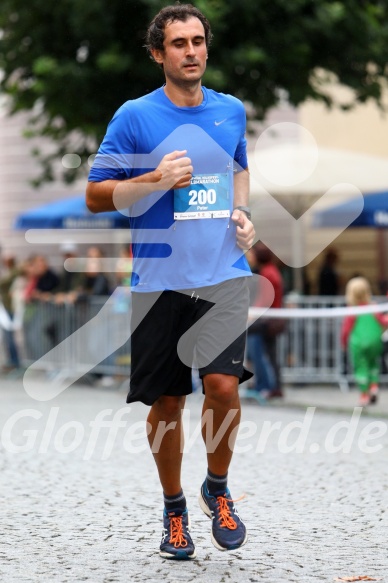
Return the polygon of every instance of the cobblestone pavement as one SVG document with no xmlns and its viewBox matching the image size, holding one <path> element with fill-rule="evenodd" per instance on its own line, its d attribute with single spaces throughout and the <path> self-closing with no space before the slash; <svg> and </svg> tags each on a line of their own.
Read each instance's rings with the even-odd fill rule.
<svg viewBox="0 0 388 583">
<path fill-rule="evenodd" d="M 210 522 L 198 507 L 197 496 L 206 468 L 204 447 L 197 433 L 202 397 L 194 393 L 187 401 L 186 444 L 183 472 L 183 484 L 190 506 L 193 536 L 197 549 L 197 560 L 183 563 L 161 559 L 158 554 L 161 531 L 161 496 L 155 468 L 144 436 L 139 435 L 148 409 L 142 405 L 126 406 L 124 390 L 99 390 L 81 386 L 72 387 L 51 402 L 35 401 L 26 395 L 20 382 L 0 383 L 1 459 L 0 578 L 8 583 L 39 582 L 147 582 L 151 583 L 260 582 L 267 583 L 333 581 L 335 577 L 366 575 L 388 581 L 387 539 L 388 477 L 387 451 L 388 445 L 387 420 L 349 414 L 270 406 L 260 407 L 251 401 L 243 404 L 243 422 L 230 474 L 230 486 L 234 496 L 247 495 L 236 505 L 249 528 L 249 542 L 240 550 L 227 553 L 218 552 L 210 542 Z M 113 427 L 99 427 L 101 420 L 109 423 L 117 415 Z"/>
</svg>

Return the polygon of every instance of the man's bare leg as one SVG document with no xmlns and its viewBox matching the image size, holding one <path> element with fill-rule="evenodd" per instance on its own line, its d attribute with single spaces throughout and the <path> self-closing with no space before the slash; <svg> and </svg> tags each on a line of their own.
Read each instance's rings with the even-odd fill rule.
<svg viewBox="0 0 388 583">
<path fill-rule="evenodd" d="M 211 539 L 215 547 L 222 551 L 229 550 L 234 550 L 245 544 L 247 540 L 247 534 L 245 526 L 238 514 L 227 485 L 228 469 L 233 455 L 233 451 L 241 416 L 241 409 L 238 391 L 238 378 L 231 375 L 215 374 L 209 374 L 203 378 L 205 393 L 205 399 L 203 407 L 203 420 L 202 434 L 207 450 L 208 469 L 206 479 L 201 488 L 201 493 L 199 499 L 200 506 L 207 516 L 212 517 L 212 526 Z"/>
<path fill-rule="evenodd" d="M 210 442 L 206 444 L 209 429 L 206 428 L 206 422 L 202 428 L 202 434 L 207 450 L 208 467 L 214 474 L 223 475 L 227 473 L 233 454 L 233 448 L 237 432 L 237 428 L 240 422 L 241 416 L 241 408 L 238 390 L 238 378 L 230 375 L 218 374 L 209 374 L 203 378 L 205 393 L 202 415 L 211 422 L 213 419 L 213 429 Z M 214 448 L 212 447 L 214 438 L 222 427 L 222 436 L 218 445 Z M 224 427 L 221 426 L 225 420 Z"/>
<path fill-rule="evenodd" d="M 163 490 L 166 495 L 174 495 L 181 490 L 181 470 L 184 442 L 184 438 L 182 424 L 182 413 L 185 403 L 185 397 L 162 396 L 153 404 L 150 410 L 147 421 L 150 424 L 151 430 L 148 436 L 148 440 L 158 469 L 159 477 Z"/>
<path fill-rule="evenodd" d="M 148 421 L 151 430 L 148 437 L 150 445 L 157 467 L 164 497 L 163 528 L 162 540 L 159 553 L 163 558 L 172 559 L 194 559 L 196 555 L 195 547 L 190 534 L 190 524 L 188 512 L 186 506 L 186 500 L 181 485 L 181 468 L 184 444 L 182 422 L 182 412 L 185 402 L 185 397 L 161 396 L 152 406 L 148 416 Z"/>
</svg>

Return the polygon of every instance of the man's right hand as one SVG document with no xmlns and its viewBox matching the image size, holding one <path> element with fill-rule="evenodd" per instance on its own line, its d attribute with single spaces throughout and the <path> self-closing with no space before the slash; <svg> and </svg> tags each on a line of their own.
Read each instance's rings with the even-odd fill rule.
<svg viewBox="0 0 388 583">
<path fill-rule="evenodd" d="M 192 177 L 193 167 L 191 163 L 191 159 L 185 156 L 187 150 L 175 151 L 164 156 L 156 169 L 148 173 L 144 174 L 125 180 L 116 180 L 110 179 L 100 182 L 88 182 L 86 193 L 86 202 L 89 209 L 92 213 L 107 211 L 126 209 L 139 200 L 158 190 L 166 191 L 175 188 L 183 188 L 189 186 Z"/>
<path fill-rule="evenodd" d="M 164 156 L 155 171 L 160 177 L 157 181 L 163 190 L 168 190 L 172 188 L 183 188 L 189 186 L 192 177 L 193 167 L 190 158 L 185 156 L 187 149 L 182 151 L 175 151 Z"/>
</svg>

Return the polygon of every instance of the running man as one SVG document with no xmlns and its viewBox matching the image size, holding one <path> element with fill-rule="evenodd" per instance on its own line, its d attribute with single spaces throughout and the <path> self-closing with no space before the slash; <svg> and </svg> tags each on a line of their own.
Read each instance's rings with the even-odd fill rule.
<svg viewBox="0 0 388 583">
<path fill-rule="evenodd" d="M 207 438 L 204 424 L 203 435 L 207 449 L 207 475 L 202 485 L 199 500 L 201 508 L 212 520 L 211 542 L 220 550 L 237 549 L 247 542 L 246 528 L 237 512 L 227 484 L 228 472 L 241 413 L 237 384 L 253 375 L 244 369 L 245 333 L 249 301 L 246 278 L 251 274 L 243 252 L 252 246 L 255 236 L 248 205 L 249 189 L 245 133 L 246 119 L 243 103 L 233 97 L 205 88 L 202 84 L 212 34 L 208 20 L 198 9 L 189 4 L 164 7 L 148 26 L 146 46 L 152 58 L 163 70 L 166 84 L 147 95 L 124 103 L 111 120 L 90 173 L 86 194 L 87 206 L 94 212 L 128 208 L 133 247 L 131 373 L 127 402 L 141 401 L 150 407 L 148 418 L 149 442 L 156 463 L 164 498 L 163 529 L 160 556 L 170 559 L 192 559 L 196 557 L 185 496 L 180 482 L 183 446 L 182 417 L 186 396 L 192 392 L 192 366 L 199 370 L 204 392 L 203 421 L 212 423 L 212 438 L 222 428 L 222 437 L 217 445 Z"/>
</svg>

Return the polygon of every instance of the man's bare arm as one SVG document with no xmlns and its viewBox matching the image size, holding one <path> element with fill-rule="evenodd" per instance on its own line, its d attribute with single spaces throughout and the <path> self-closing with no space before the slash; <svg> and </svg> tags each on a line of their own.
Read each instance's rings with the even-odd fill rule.
<svg viewBox="0 0 388 583">
<path fill-rule="evenodd" d="M 165 155 L 158 166 L 155 170 L 137 177 L 121 181 L 109 179 L 101 182 L 88 182 L 86 190 L 86 203 L 89 210 L 94 213 L 124 209 L 129 207 L 137 201 L 156 191 L 166 191 L 172 188 L 179 188 L 189 186 L 192 175 L 193 169 L 190 158 L 184 156 L 187 152 L 185 151 L 175 151 L 169 154 Z"/>
<path fill-rule="evenodd" d="M 231 217 L 236 226 L 236 230 L 237 244 L 241 249 L 246 250 L 250 248 L 253 244 L 255 236 L 255 230 L 251 221 L 244 212 L 235 208 Z M 249 173 L 248 168 L 240 172 L 234 173 L 234 207 L 243 206 L 249 206 L 249 190 L 250 184 Z"/>
<path fill-rule="evenodd" d="M 234 207 L 241 206 L 249 206 L 250 179 L 250 175 L 247 167 L 246 169 L 238 172 L 235 172 L 233 177 L 234 179 Z"/>
</svg>

